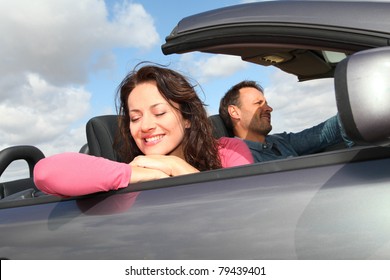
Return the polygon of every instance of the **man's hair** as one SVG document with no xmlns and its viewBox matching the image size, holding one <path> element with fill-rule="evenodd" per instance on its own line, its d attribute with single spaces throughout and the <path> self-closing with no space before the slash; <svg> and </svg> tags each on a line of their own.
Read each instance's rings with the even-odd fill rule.
<svg viewBox="0 0 390 280">
<path fill-rule="evenodd" d="M 234 105 L 240 107 L 241 105 L 239 101 L 239 97 L 240 97 L 239 93 L 240 89 L 249 87 L 254 88 L 258 90 L 264 94 L 264 90 L 262 86 L 257 83 L 258 82 L 247 80 L 245 80 L 233 86 L 227 91 L 223 97 L 220 102 L 219 110 L 219 114 L 225 125 L 228 130 L 232 132 L 233 130 L 233 124 L 230 116 L 228 110 L 229 105 Z"/>
</svg>

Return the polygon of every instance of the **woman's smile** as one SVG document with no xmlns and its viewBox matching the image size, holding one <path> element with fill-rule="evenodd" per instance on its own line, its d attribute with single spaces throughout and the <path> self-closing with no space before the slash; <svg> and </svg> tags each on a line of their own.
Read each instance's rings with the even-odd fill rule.
<svg viewBox="0 0 390 280">
<path fill-rule="evenodd" d="M 160 143 L 164 136 L 165 135 L 161 134 L 159 135 L 149 136 L 145 138 L 144 139 L 145 143 L 148 144 L 155 144 Z"/>
</svg>

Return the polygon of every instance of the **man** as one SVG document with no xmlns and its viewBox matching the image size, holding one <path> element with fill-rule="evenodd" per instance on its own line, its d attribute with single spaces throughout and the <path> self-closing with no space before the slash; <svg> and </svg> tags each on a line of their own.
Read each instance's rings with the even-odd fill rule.
<svg viewBox="0 0 390 280">
<path fill-rule="evenodd" d="M 244 140 L 252 152 L 255 162 L 260 162 L 309 154 L 321 151 L 326 148 L 333 145 L 344 142 L 347 147 L 351 147 L 354 143 L 347 139 L 343 128 L 337 115 L 318 125 L 298 133 L 283 133 L 268 135 L 272 129 L 271 120 L 271 112 L 274 110 L 268 104 L 263 92 L 263 88 L 254 81 L 243 81 L 234 86 L 225 94 L 220 103 L 219 113 L 227 128 L 236 136 Z"/>
</svg>

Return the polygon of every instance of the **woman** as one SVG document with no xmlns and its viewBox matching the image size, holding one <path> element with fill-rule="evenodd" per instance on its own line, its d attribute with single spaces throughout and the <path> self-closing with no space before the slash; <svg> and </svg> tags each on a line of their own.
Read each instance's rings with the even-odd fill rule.
<svg viewBox="0 0 390 280">
<path fill-rule="evenodd" d="M 212 129 L 207 117 L 206 111 L 193 86 L 181 74 L 169 69 L 152 65 L 147 65 L 128 74 L 118 88 L 119 113 L 121 117 L 119 123 L 120 139 L 117 139 L 115 147 L 122 159 L 130 164 L 111 161 L 106 159 L 78 153 L 65 153 L 46 158 L 38 162 L 34 170 L 34 179 L 37 187 L 45 193 L 62 196 L 77 196 L 102 191 L 116 190 L 127 186 L 132 183 L 157 179 L 215 169 L 252 163 L 253 159 L 249 150 L 242 140 L 234 138 L 222 138 L 215 140 L 212 135 Z"/>
</svg>

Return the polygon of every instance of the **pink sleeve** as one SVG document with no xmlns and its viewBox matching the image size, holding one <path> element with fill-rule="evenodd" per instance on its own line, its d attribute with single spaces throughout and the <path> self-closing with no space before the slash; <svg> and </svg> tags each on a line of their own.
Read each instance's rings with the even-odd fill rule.
<svg viewBox="0 0 390 280">
<path fill-rule="evenodd" d="M 42 191 L 49 194 L 61 196 L 78 196 L 103 191 L 115 190 L 128 186 L 131 174 L 131 168 L 128 164 L 112 161 L 104 158 L 92 156 L 80 153 L 62 153 L 40 160 L 36 165 L 34 169 L 34 181 L 37 187 Z"/>
<path fill-rule="evenodd" d="M 254 163 L 253 157 L 248 147 L 245 142 L 240 139 L 236 138 L 221 137 L 218 141 L 219 143 L 219 153 L 221 160 L 222 165 L 224 168 L 242 165 Z"/>
</svg>

